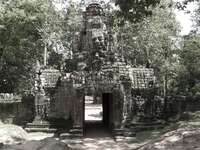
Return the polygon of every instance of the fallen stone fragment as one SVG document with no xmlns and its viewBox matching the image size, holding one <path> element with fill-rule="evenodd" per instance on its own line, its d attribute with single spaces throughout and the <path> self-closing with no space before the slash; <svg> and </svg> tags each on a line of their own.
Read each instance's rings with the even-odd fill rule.
<svg viewBox="0 0 200 150">
<path fill-rule="evenodd" d="M 22 144 L 9 145 L 3 146 L 4 147 L 0 149 L 3 150 L 71 150 L 71 148 L 70 148 L 64 143 L 59 141 L 52 138 L 48 138 L 44 139 L 40 141 L 28 141 Z"/>
<path fill-rule="evenodd" d="M 27 140 L 28 139 L 29 139 L 28 133 L 20 127 L 15 125 L 9 124 L 1 124 L 0 127 L 0 143 L 5 144 L 14 144 L 21 143 Z"/>
</svg>

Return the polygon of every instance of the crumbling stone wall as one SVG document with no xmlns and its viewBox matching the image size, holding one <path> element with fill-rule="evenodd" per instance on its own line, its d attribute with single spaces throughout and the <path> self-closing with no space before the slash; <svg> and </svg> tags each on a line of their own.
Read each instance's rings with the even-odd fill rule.
<svg viewBox="0 0 200 150">
<path fill-rule="evenodd" d="M 84 91 L 83 89 L 74 87 L 73 80 L 66 79 L 62 79 L 64 80 L 61 80 L 60 84 L 55 91 L 55 92 L 50 99 L 50 112 L 49 117 L 48 115 L 49 120 L 63 120 L 72 121 L 68 123 L 74 124 L 72 125 L 74 126 L 81 126 L 82 128 L 83 118 L 83 113 L 84 95 Z"/>
<path fill-rule="evenodd" d="M 123 108 L 124 100 L 124 94 L 118 89 L 114 89 L 112 93 L 113 95 L 113 100 L 112 111 L 113 111 L 112 115 L 111 122 L 113 126 L 111 127 L 117 128 L 121 128 L 123 120 L 123 113 L 124 109 L 123 111 L 124 107 Z"/>
<path fill-rule="evenodd" d="M 14 122 L 16 115 L 17 114 L 18 114 L 20 103 L 1 103 L 0 106 L 0 120 L 4 123 L 14 123 Z"/>
<path fill-rule="evenodd" d="M 4 103 L 0 103 L 0 120 L 5 123 L 9 123 L 13 124 L 22 125 L 22 126 L 29 122 L 33 122 L 32 121 L 34 117 L 34 96 L 30 95 L 26 96 L 23 96 L 21 100 L 18 102 Z"/>
<path fill-rule="evenodd" d="M 169 103 L 168 101 L 169 114 L 170 116 L 179 115 L 183 113 L 184 112 L 186 112 L 191 111 L 189 112 L 199 111 L 200 109 L 200 97 L 184 96 L 178 96 L 174 97 L 168 97 Z"/>
<path fill-rule="evenodd" d="M 32 122 L 34 118 L 35 112 L 34 97 L 33 95 L 29 95 L 27 96 L 23 96 L 21 102 L 20 104 L 19 102 L 18 108 L 18 112 L 17 110 L 16 116 L 14 122 L 15 124 L 25 126 L 28 122 Z"/>
<path fill-rule="evenodd" d="M 52 118 L 57 119 L 55 118 L 60 119 L 58 118 L 66 119 L 66 120 L 72 117 L 73 105 L 73 103 L 75 95 L 75 90 L 74 90 L 72 81 L 64 80 L 61 83 L 61 85 L 57 87 L 57 88 L 54 95 L 50 98 L 50 113 L 49 117 Z"/>
<path fill-rule="evenodd" d="M 157 120 L 155 119 L 160 119 L 163 111 L 163 106 L 164 104 L 162 100 L 159 96 L 156 95 L 156 89 L 154 88 L 150 88 L 146 89 L 132 89 L 132 96 L 131 101 L 132 101 L 131 105 L 131 109 L 132 111 L 130 114 L 132 121 L 138 122 L 136 121 L 145 122 L 149 122 Z"/>
</svg>

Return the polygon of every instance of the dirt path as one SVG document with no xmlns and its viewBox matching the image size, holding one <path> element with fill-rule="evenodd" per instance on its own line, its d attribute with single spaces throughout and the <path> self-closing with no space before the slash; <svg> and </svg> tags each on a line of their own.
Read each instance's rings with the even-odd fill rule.
<svg viewBox="0 0 200 150">
<path fill-rule="evenodd" d="M 102 119 L 102 114 L 101 116 L 102 110 L 102 105 L 100 104 L 85 104 L 85 121 L 93 120 L 94 121 L 101 121 Z"/>
<path fill-rule="evenodd" d="M 84 138 L 83 139 L 83 144 L 85 145 L 85 149 L 90 150 L 116 150 L 127 149 L 124 144 L 123 146 L 116 142 L 109 131 L 107 130 L 109 129 L 104 128 L 102 124 L 100 123 L 91 123 L 91 122 L 87 125 L 86 126 L 86 134 Z"/>
<path fill-rule="evenodd" d="M 112 136 L 108 129 L 104 128 L 102 124 L 99 122 L 90 122 L 86 124 L 85 136 L 81 139 L 74 139 L 74 142 L 68 143 L 70 147 L 80 150 L 132 150 L 139 146 L 135 144 L 128 144 L 125 142 L 124 141 L 120 142 L 116 142 Z"/>
<path fill-rule="evenodd" d="M 85 129 L 85 135 L 83 138 L 79 139 L 68 140 L 64 141 L 66 143 L 71 147 L 75 149 L 82 150 L 132 150 L 138 147 L 140 145 L 136 144 L 128 144 L 124 141 L 118 142 L 115 141 L 114 138 L 108 129 L 103 126 L 102 122 L 102 118 L 101 114 L 102 110 L 102 106 L 100 104 L 96 104 L 86 103 L 85 108 L 85 122 L 86 120 Z"/>
</svg>

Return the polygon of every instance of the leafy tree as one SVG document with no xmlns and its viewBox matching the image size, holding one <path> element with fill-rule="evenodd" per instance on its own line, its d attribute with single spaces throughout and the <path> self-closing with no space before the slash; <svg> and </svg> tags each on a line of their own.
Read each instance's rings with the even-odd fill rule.
<svg viewBox="0 0 200 150">
<path fill-rule="evenodd" d="M 193 96 L 199 92 L 200 92 L 200 67 L 199 69 L 200 61 L 200 35 L 196 34 L 191 34 L 186 36 L 185 35 L 183 42 L 183 46 L 180 52 L 180 67 L 179 74 L 177 77 L 177 93 L 183 95 L 188 95 Z"/>
<path fill-rule="evenodd" d="M 180 10 L 185 10 L 186 9 L 188 4 L 192 2 L 198 2 L 198 0 L 185 0 L 181 1 L 177 1 L 176 4 L 176 8 L 178 8 Z"/>
<path fill-rule="evenodd" d="M 197 8 L 193 17 L 194 23 L 194 31 L 193 31 L 188 35 L 184 36 L 181 43 L 182 47 L 181 46 L 179 54 L 180 60 L 179 59 L 180 64 L 177 70 L 178 71 L 178 75 L 176 79 L 174 91 L 177 94 L 184 95 L 188 95 L 193 96 L 198 93 L 200 92 L 200 86 L 199 82 L 200 80 L 199 75 L 200 77 L 200 71 L 199 67 L 200 63 L 200 43 L 199 26 L 200 28 L 199 18 L 200 2 L 197 3 Z"/>
<path fill-rule="evenodd" d="M 44 27 L 51 5 L 45 0 L 14 0 L 10 1 L 4 0 L 0 2 L 0 47 L 0 92 L 20 92 L 30 89 L 32 86 L 32 79 L 34 78 L 33 73 L 33 66 L 36 60 L 42 58 L 44 44 L 43 39 L 43 34 L 40 29 Z"/>
<path fill-rule="evenodd" d="M 65 72 L 71 72 L 72 70 L 76 70 L 77 61 L 74 57 L 75 54 L 77 54 L 79 47 L 79 33 L 81 29 L 82 23 L 82 9 L 81 11 L 82 6 L 76 3 L 74 3 L 70 1 L 68 5 L 65 8 L 66 11 L 62 12 L 63 19 L 62 28 L 62 32 L 61 39 L 64 49 L 63 54 L 64 52 L 64 61 L 65 63 L 64 68 L 63 68 Z"/>
<path fill-rule="evenodd" d="M 161 8 L 169 8 L 173 7 L 174 4 L 175 6 L 176 8 L 181 10 L 185 10 L 186 9 L 188 4 L 192 2 L 199 1 L 197 0 L 189 0 L 177 1 L 174 3 L 173 0 L 170 0 L 172 1 L 168 2 L 168 5 L 162 5 L 162 0 L 116 0 L 115 3 L 115 5 L 119 7 L 120 9 L 117 13 L 118 17 L 119 17 L 123 20 L 121 21 L 128 20 L 135 23 L 140 22 L 145 18 L 149 16 L 152 16 L 154 11 L 153 10 L 154 8 L 158 6 Z"/>
<path fill-rule="evenodd" d="M 145 19 L 140 23 L 134 24 L 136 23 L 126 22 L 124 26 L 118 26 L 118 17 L 115 21 L 115 31 L 118 35 L 118 49 L 122 49 L 125 56 L 125 59 L 128 64 L 139 66 L 137 65 L 145 65 L 149 66 L 150 65 L 159 71 L 161 66 L 164 62 L 163 61 L 167 51 L 169 54 L 168 58 L 175 53 L 176 47 L 175 42 L 176 44 L 176 39 L 178 35 L 179 27 L 172 9 L 167 8 L 163 9 L 158 6 L 154 10 L 154 16 Z M 162 1 L 161 5 L 168 5 L 167 1 Z"/>
<path fill-rule="evenodd" d="M 138 22 L 142 20 L 146 16 L 152 15 L 152 10 L 151 8 L 156 6 L 156 5 L 160 3 L 160 0 L 140 0 L 142 1 L 134 0 L 116 0 L 115 4 L 120 7 L 120 11 L 117 12 L 117 15 L 124 18 L 126 20 L 128 20 L 132 22 Z"/>
<path fill-rule="evenodd" d="M 167 105 L 167 96 L 169 95 L 169 91 L 170 85 L 176 76 L 177 56 L 178 51 L 177 50 L 178 30 L 179 26 L 176 20 L 175 15 L 173 11 L 175 9 L 167 7 L 172 1 L 166 1 L 162 0 L 159 5 L 156 6 L 153 11 L 153 15 L 146 18 L 142 21 L 137 23 L 134 23 L 126 21 L 124 26 L 118 26 L 118 17 L 115 21 L 116 26 L 115 30 L 118 34 L 118 49 L 121 49 L 125 57 L 125 60 L 128 64 L 136 66 L 144 66 L 154 68 L 157 78 L 163 90 L 163 98 L 164 96 L 166 107 Z M 164 5 L 166 7 L 160 7 Z"/>
<path fill-rule="evenodd" d="M 197 6 L 195 10 L 194 9 L 194 13 L 192 17 L 194 17 L 192 19 L 194 24 L 194 28 L 195 28 L 193 32 L 198 32 L 199 34 L 200 28 L 200 2 L 197 2 L 196 4 Z"/>
</svg>

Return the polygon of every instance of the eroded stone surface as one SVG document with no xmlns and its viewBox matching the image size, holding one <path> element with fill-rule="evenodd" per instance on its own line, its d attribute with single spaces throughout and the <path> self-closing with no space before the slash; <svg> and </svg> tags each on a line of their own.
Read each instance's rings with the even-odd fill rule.
<svg viewBox="0 0 200 150">
<path fill-rule="evenodd" d="M 29 136 L 26 131 L 24 131 L 21 127 L 9 124 L 1 124 L 0 127 L 0 143 L 7 144 L 11 144 L 20 143 L 26 141 L 29 137 Z"/>
<path fill-rule="evenodd" d="M 200 149 L 200 142 L 199 144 L 200 136 L 200 128 L 180 128 L 174 131 L 169 132 L 165 134 L 156 140 L 140 148 L 139 150 L 176 150 L 195 150 Z"/>
<path fill-rule="evenodd" d="M 72 149 L 70 148 L 64 143 L 59 141 L 52 138 L 48 138 L 44 139 L 40 141 L 28 141 L 22 144 L 14 145 L 10 145 L 4 146 L 3 145 L 2 150 L 68 150 Z"/>
</svg>

